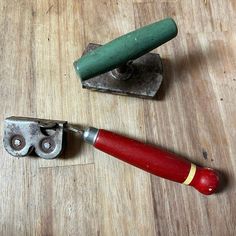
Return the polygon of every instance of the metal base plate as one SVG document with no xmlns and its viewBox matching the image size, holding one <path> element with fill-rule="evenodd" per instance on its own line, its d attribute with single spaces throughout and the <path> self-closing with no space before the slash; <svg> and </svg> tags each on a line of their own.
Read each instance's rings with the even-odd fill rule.
<svg viewBox="0 0 236 236">
<path fill-rule="evenodd" d="M 88 89 L 103 92 L 115 94 L 132 96 L 146 98 L 151 98 L 155 97 L 160 86 L 163 78 L 162 74 L 163 72 L 163 68 L 161 60 L 159 54 L 152 53 L 148 53 L 144 55 L 133 61 L 132 65 L 134 69 L 133 75 L 127 80 L 119 80 L 114 78 L 111 72 L 108 72 L 92 78 L 88 80 L 82 82 L 82 87 Z M 84 51 L 83 55 L 102 45 L 90 43 Z"/>
</svg>

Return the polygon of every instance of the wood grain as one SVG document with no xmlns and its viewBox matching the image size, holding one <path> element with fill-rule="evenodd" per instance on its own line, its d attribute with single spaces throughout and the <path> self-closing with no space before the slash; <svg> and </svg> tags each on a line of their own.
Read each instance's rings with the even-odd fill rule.
<svg viewBox="0 0 236 236">
<path fill-rule="evenodd" d="M 158 0 L 111 0 L 107 1 L 63 0 L 34 1 L 26 0 L 0 0 L 0 110 L 0 119 L 2 125 L 5 118 L 12 115 L 17 115 L 66 120 L 72 123 L 108 129 L 152 144 L 161 146 L 183 156 L 197 164 L 216 168 L 222 172 L 222 191 L 207 198 L 191 188 L 158 178 L 114 159 L 71 137 L 70 147 L 60 159 L 49 161 L 32 158 L 15 159 L 7 154 L 1 144 L 0 149 L 0 187 L 1 191 L 0 212 L 0 235 L 8 235 L 181 235 L 236 235 L 235 181 L 236 165 L 236 50 L 236 5 L 234 0 Z M 179 33 L 177 38 L 155 50 L 162 55 L 165 69 L 165 78 L 157 99 L 153 101 L 98 93 L 83 90 L 72 66 L 73 61 L 79 57 L 89 42 L 104 43 L 122 34 L 168 16 L 174 17 L 178 25 Z M 0 128 L 0 139 L 2 140 L 3 124 Z"/>
</svg>

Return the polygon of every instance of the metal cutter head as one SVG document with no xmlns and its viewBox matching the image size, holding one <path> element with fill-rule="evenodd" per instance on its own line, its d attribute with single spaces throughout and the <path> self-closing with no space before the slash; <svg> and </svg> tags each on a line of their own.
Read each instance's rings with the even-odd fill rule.
<svg viewBox="0 0 236 236">
<path fill-rule="evenodd" d="M 62 121 L 55 121 L 39 119 L 23 117 L 10 117 L 5 119 L 4 126 L 4 137 L 3 141 L 6 151 L 10 154 L 17 157 L 21 157 L 25 156 L 29 154 L 33 151 L 40 157 L 46 159 L 52 159 L 60 155 L 63 150 L 65 138 L 64 130 L 68 122 Z"/>
</svg>

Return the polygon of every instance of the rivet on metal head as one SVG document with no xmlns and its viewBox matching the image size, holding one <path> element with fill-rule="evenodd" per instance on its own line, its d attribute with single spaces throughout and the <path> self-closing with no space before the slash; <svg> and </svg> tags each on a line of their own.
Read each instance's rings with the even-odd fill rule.
<svg viewBox="0 0 236 236">
<path fill-rule="evenodd" d="M 21 145 L 21 141 L 19 139 L 15 139 L 17 140 L 14 140 L 14 145 L 16 146 L 20 146 Z"/>
<path fill-rule="evenodd" d="M 49 142 L 45 142 L 43 145 L 45 149 L 50 149 L 51 145 Z"/>
<path fill-rule="evenodd" d="M 24 148 L 25 146 L 25 140 L 23 136 L 21 135 L 17 135 L 19 134 L 15 135 L 12 137 L 11 138 L 11 142 L 10 140 L 11 146 L 14 150 L 18 151 Z"/>
<path fill-rule="evenodd" d="M 41 140 L 40 144 L 41 148 L 42 151 L 46 153 L 50 153 L 54 150 L 56 145 L 53 139 L 49 138 L 43 138 L 45 139 Z"/>
</svg>

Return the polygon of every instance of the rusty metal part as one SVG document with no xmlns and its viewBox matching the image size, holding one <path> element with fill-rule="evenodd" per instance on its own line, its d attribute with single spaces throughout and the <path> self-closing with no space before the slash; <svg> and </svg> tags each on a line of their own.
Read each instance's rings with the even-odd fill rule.
<svg viewBox="0 0 236 236">
<path fill-rule="evenodd" d="M 134 68 L 132 64 L 132 61 L 128 62 L 128 63 L 121 66 L 115 69 L 110 72 L 114 79 L 121 80 L 127 80 L 131 78 L 133 74 L 134 70 Z"/>
<path fill-rule="evenodd" d="M 49 153 L 53 152 L 53 149 L 54 151 L 56 145 L 53 139 L 51 138 L 45 138 L 41 140 L 40 145 L 41 150 L 45 153 Z"/>
<path fill-rule="evenodd" d="M 11 139 L 10 144 L 13 149 L 17 151 L 22 150 L 25 146 L 25 141 L 24 137 L 18 134 L 14 135 L 11 137 Z"/>
<path fill-rule="evenodd" d="M 64 131 L 67 126 L 67 121 L 55 121 L 23 117 L 10 117 L 5 119 L 4 126 L 4 137 L 3 141 L 6 151 L 10 154 L 17 157 L 21 157 L 25 156 L 29 154 L 34 150 L 37 155 L 38 156 L 45 159 L 52 159 L 59 156 L 63 150 L 64 145 L 66 136 Z"/>
<path fill-rule="evenodd" d="M 82 87 L 87 89 L 96 90 L 102 92 L 124 95 L 146 98 L 151 98 L 155 97 L 163 79 L 163 68 L 161 60 L 159 54 L 152 53 L 148 53 L 131 62 L 132 64 L 129 63 L 109 72 L 105 73 L 84 81 L 82 81 Z M 90 43 L 85 50 L 83 54 L 84 55 L 102 45 L 94 44 Z"/>
</svg>

